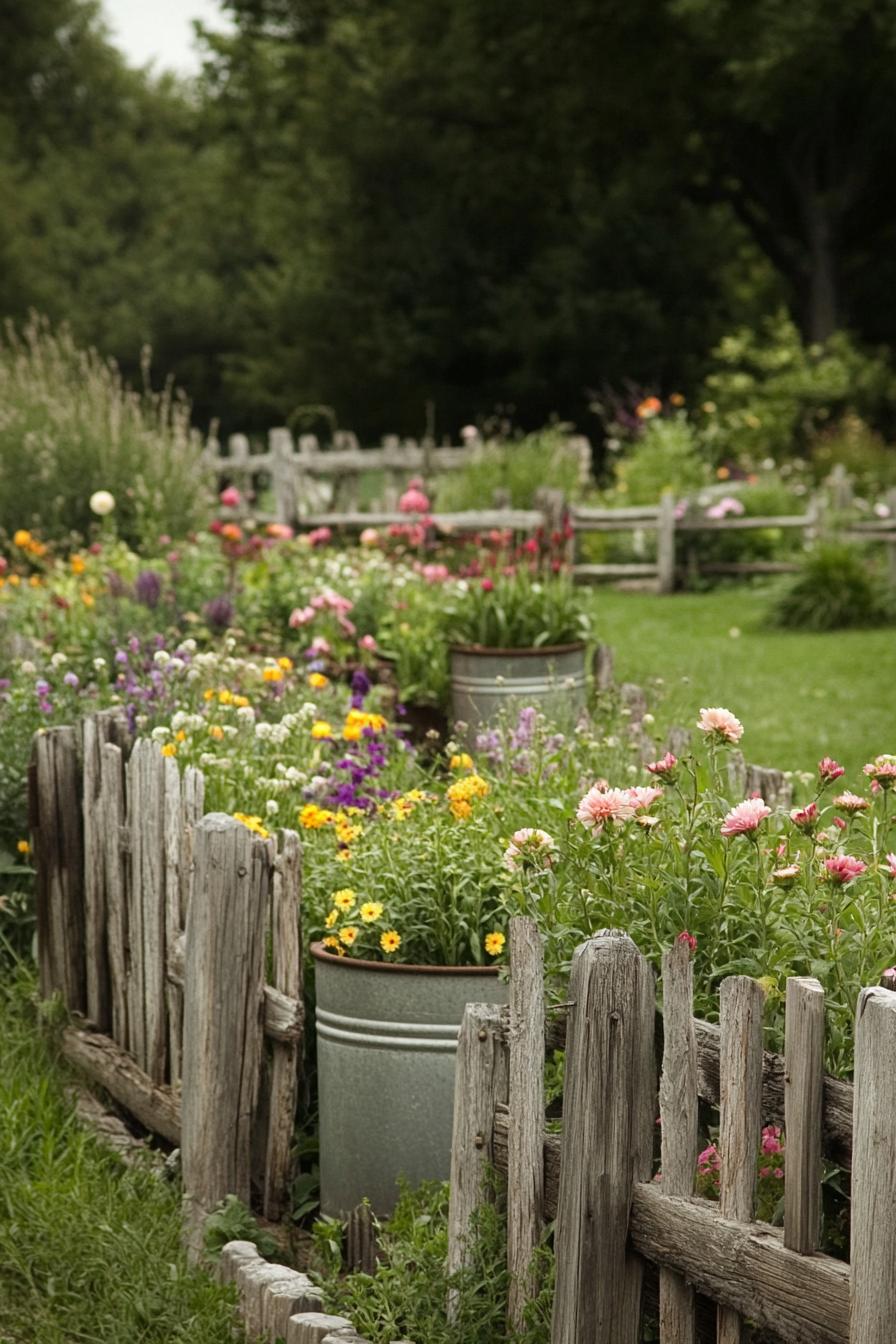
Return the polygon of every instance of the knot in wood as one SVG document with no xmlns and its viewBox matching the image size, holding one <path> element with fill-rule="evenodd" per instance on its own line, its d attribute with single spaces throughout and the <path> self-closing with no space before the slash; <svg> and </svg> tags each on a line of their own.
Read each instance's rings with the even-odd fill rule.
<svg viewBox="0 0 896 1344">
<path fill-rule="evenodd" d="M 483 1134 L 477 1133 L 474 1139 L 474 1146 L 478 1149 L 482 1149 L 485 1145 L 485 1140 Z"/>
<path fill-rule="evenodd" d="M 238 866 L 237 873 L 239 877 L 244 877 L 248 874 L 248 869 L 246 865 L 242 864 Z"/>
<path fill-rule="evenodd" d="M 488 1032 L 486 1028 L 480 1027 L 478 1031 L 478 1038 L 480 1042 L 485 1042 L 488 1038 Z"/>
</svg>

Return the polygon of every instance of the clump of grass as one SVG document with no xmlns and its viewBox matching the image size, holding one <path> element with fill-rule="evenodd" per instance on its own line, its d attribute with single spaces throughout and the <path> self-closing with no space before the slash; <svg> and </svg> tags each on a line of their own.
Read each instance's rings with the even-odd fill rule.
<svg viewBox="0 0 896 1344">
<path fill-rule="evenodd" d="M 168 385 L 160 394 L 149 390 L 148 352 L 144 352 L 144 392 L 129 390 L 114 363 L 102 359 L 95 351 L 80 349 L 65 326 L 54 332 L 47 321 L 34 316 L 20 333 L 8 322 L 0 346 L 0 530 L 35 529 L 44 538 L 65 538 L 75 531 L 86 537 L 95 521 L 87 504 L 93 491 L 108 490 L 116 499 L 114 522 L 119 534 L 132 543 L 157 543 L 160 532 L 182 537 L 202 519 L 205 495 L 198 434 L 191 429 L 189 404 Z"/>
<path fill-rule="evenodd" d="M 880 626 L 896 620 L 896 597 L 891 586 L 875 574 L 860 551 L 842 543 L 829 543 L 817 547 L 808 554 L 799 573 L 774 602 L 769 615 L 770 625 L 784 629 L 821 631 Z"/>
<path fill-rule="evenodd" d="M 71 1341 L 138 1341 L 142 1344 L 234 1344 L 234 1291 L 189 1268 L 180 1247 L 179 1193 L 146 1167 L 128 1168 L 81 1129 L 64 1094 L 63 1077 L 29 1009 L 28 998 L 34 989 L 32 976 L 22 971 L 0 984 L 0 1339 L 32 1344 L 67 1344 Z"/>
</svg>

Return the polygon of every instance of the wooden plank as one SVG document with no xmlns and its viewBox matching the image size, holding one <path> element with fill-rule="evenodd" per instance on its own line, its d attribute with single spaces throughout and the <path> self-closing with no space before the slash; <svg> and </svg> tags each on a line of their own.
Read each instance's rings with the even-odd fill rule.
<svg viewBox="0 0 896 1344">
<path fill-rule="evenodd" d="M 135 743 L 127 768 L 127 799 L 131 865 L 128 895 L 128 914 L 130 945 L 129 989 L 129 1019 L 132 1029 L 131 1049 L 136 1060 L 157 1084 L 166 1080 L 167 1036 L 165 934 L 166 908 L 165 881 L 165 760 L 157 743 L 142 738 Z"/>
<path fill-rule="evenodd" d="M 102 749 L 106 743 L 120 740 L 122 726 L 117 711 L 102 711 L 86 716 L 82 722 L 84 877 L 86 1003 L 87 1016 L 101 1031 L 108 1032 L 112 1025 L 111 982 L 107 936 L 108 920 L 106 900 L 105 851 L 106 819 L 102 804 Z"/>
<path fill-rule="evenodd" d="M 642 1261 L 628 1250 L 628 1220 L 633 1182 L 650 1177 L 656 1096 L 654 1070 L 654 977 L 646 960 L 627 936 L 610 930 L 580 945 L 573 956 L 569 994 L 571 1002 L 564 1091 L 565 1160 L 562 1166 L 555 1236 L 556 1280 L 550 1344 L 635 1344 L 639 1337 Z"/>
<path fill-rule="evenodd" d="M 493 1004 L 471 1003 L 466 1006 L 459 1034 L 456 1059 L 452 1143 L 451 1149 L 447 1263 L 449 1275 L 455 1273 L 469 1261 L 471 1222 L 476 1210 L 491 1197 L 486 1178 L 493 1159 L 492 1137 L 497 1103 L 506 1101 L 508 1084 L 507 1054 L 502 1039 L 501 1010 Z M 448 1311 L 450 1318 L 456 1309 L 457 1295 L 449 1292 Z"/>
<path fill-rule="evenodd" d="M 70 727 L 58 727 L 35 734 L 29 771 L 29 813 L 36 878 L 36 904 L 39 980 L 41 996 L 47 998 L 58 992 L 68 1010 L 83 1013 L 86 1008 L 83 830 L 81 807 L 81 770 L 78 759 L 76 731 Z"/>
<path fill-rule="evenodd" d="M 263 1201 L 264 1216 L 273 1222 L 279 1220 L 289 1181 L 301 1052 L 301 1035 L 297 1034 L 286 1042 L 275 1042 L 272 1047 L 269 1115 L 265 1154 Z M 287 829 L 282 833 L 279 853 L 275 862 L 271 896 L 272 906 L 271 931 L 273 986 L 301 1006 L 301 955 L 300 932 L 302 867 L 302 850 L 298 835 Z"/>
<path fill-rule="evenodd" d="M 693 966 L 690 946 L 682 939 L 663 955 L 664 1048 L 660 1092 L 662 1190 L 669 1195 L 690 1196 L 693 1192 L 698 1146 L 698 1111 L 696 1042 L 693 1024 Z M 692 1287 L 672 1270 L 664 1267 L 659 1272 L 660 1344 L 693 1344 L 695 1337 L 695 1299 Z"/>
<path fill-rule="evenodd" d="M 746 976 L 732 976 L 723 980 L 720 989 L 721 1040 L 720 1069 L 721 1086 L 719 1148 L 721 1158 L 720 1211 L 724 1217 L 746 1223 L 753 1221 L 758 1153 L 762 1114 L 762 1019 L 764 995 L 758 982 Z M 742 1316 L 729 1306 L 720 1306 L 718 1312 L 718 1344 L 740 1344 L 742 1337 Z"/>
<path fill-rule="evenodd" d="M 543 1219 L 543 1171 L 542 1136 L 544 1125 L 544 955 L 541 937 L 535 919 L 521 915 L 510 920 L 509 1096 L 510 1118 L 507 1195 L 508 1324 L 510 1332 L 523 1330 L 527 1305 L 539 1289 L 533 1267 L 533 1256 L 541 1238 Z"/>
<path fill-rule="evenodd" d="M 113 743 L 105 743 L 101 753 L 101 770 L 102 776 L 100 805 L 104 821 L 104 869 L 107 924 L 107 944 L 110 985 L 112 1038 L 125 1049 L 130 1039 L 128 1023 L 128 915 L 127 888 L 128 866 L 126 852 L 127 834 L 125 823 L 124 764 L 121 749 Z"/>
<path fill-rule="evenodd" d="M 182 1163 L 187 1246 L 193 1258 L 202 1254 L 202 1220 L 221 1199 L 232 1193 L 248 1205 L 250 1198 L 250 1155 L 252 1123 L 257 1100 L 263 1037 L 260 1028 L 265 948 L 265 922 L 270 874 L 268 845 L 227 814 L 213 813 L 201 819 L 194 836 L 195 879 L 187 920 L 184 1010 Z"/>
<path fill-rule="evenodd" d="M 626 520 L 635 525 L 657 521 L 660 514 L 660 505 L 642 506 L 638 505 L 604 508 L 580 505 L 572 505 L 570 513 L 570 524 L 575 528 L 583 524 L 599 524 L 621 520 Z"/>
<path fill-rule="evenodd" d="M 824 992 L 817 979 L 792 977 L 787 980 L 786 992 L 785 1045 L 785 1104 L 786 1162 L 784 1240 L 786 1247 L 802 1254 L 810 1254 L 817 1250 L 821 1223 L 821 1200 L 822 1151 L 821 1142 L 824 1044 Z"/>
<path fill-rule="evenodd" d="M 542 513 L 532 510 L 481 510 L 452 513 L 435 513 L 430 516 L 430 522 L 440 531 L 448 533 L 492 529 L 503 529 L 522 532 L 531 532 L 543 525 L 544 519 Z M 358 530 L 371 526 L 386 526 L 394 524 L 408 524 L 410 515 L 399 513 L 350 512 L 334 513 L 316 513 L 301 519 L 304 527 L 326 526 Z"/>
<path fill-rule="evenodd" d="M 671 593 L 675 586 L 675 550 L 676 502 L 672 490 L 665 490 L 662 495 L 657 523 L 657 591 L 661 594 Z"/>
<path fill-rule="evenodd" d="M 320 1344 L 328 1334 L 351 1324 L 347 1318 L 321 1312 L 311 1312 L 293 1315 L 288 1322 L 286 1337 L 286 1344 Z"/>
<path fill-rule="evenodd" d="M 158 1134 L 177 1146 L 181 1139 L 181 1108 L 177 1096 L 166 1085 L 156 1085 L 135 1063 L 130 1054 L 106 1035 L 72 1026 L 64 1028 L 60 1037 L 60 1049 L 65 1058 L 101 1086 L 145 1127 Z"/>
<path fill-rule="evenodd" d="M 803 1256 L 784 1247 L 781 1231 L 766 1224 L 743 1223 L 721 1216 L 718 1205 L 703 1200 L 669 1196 L 657 1185 L 637 1185 L 633 1192 L 630 1227 L 633 1248 L 641 1255 L 675 1270 L 693 1284 L 697 1291 L 719 1302 L 738 1316 L 747 1316 L 786 1344 L 848 1344 L 849 1265 L 823 1255 Z"/>
<path fill-rule="evenodd" d="M 896 995 L 884 988 L 863 989 L 857 1005 L 855 1033 L 855 1102 L 850 1255 L 852 1270 L 850 1344 L 881 1344 L 892 1339 L 896 1309 L 896 1222 L 892 1216 L 896 1201 Z"/>
<path fill-rule="evenodd" d="M 180 769 L 175 758 L 167 757 L 164 761 L 164 882 L 165 948 L 172 946 L 182 933 L 181 899 L 184 819 Z M 164 988 L 167 1024 L 168 1078 L 173 1085 L 180 1081 L 183 1013 L 183 997 L 181 988 L 165 977 Z"/>
<path fill-rule="evenodd" d="M 684 518 L 678 524 L 678 529 L 683 532 L 738 531 L 774 529 L 798 529 L 812 527 L 815 518 L 809 513 L 799 515 L 757 516 L 730 516 L 718 519 L 704 518 Z"/>
<path fill-rule="evenodd" d="M 643 562 L 634 562 L 630 563 L 604 563 L 596 564 L 580 563 L 575 565 L 573 572 L 574 578 L 578 580 L 610 578 L 621 578 L 656 577 L 658 571 L 655 563 Z"/>
</svg>

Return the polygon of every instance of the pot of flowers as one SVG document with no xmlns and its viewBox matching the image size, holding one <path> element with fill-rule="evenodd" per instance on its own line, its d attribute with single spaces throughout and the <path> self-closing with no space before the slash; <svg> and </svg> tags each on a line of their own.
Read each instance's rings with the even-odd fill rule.
<svg viewBox="0 0 896 1344">
<path fill-rule="evenodd" d="M 468 725 L 469 741 L 474 740 L 477 728 L 495 723 L 510 707 L 536 706 L 558 722 L 573 722 L 585 707 L 587 695 L 586 642 L 590 633 L 589 620 L 570 576 L 537 573 L 524 569 L 471 581 L 446 615 L 450 650 L 451 704 L 454 721 Z"/>
<path fill-rule="evenodd" d="M 415 789 L 384 804 L 385 814 L 352 843 L 351 860 L 331 876 L 346 883 L 316 901 L 315 920 L 324 936 L 311 945 L 315 976 L 320 1143 L 321 1212 L 343 1218 L 365 1197 L 379 1216 L 389 1213 L 397 1200 L 399 1180 L 447 1179 L 449 1175 L 456 1043 L 466 1002 L 505 1003 L 507 992 L 497 965 L 504 947 L 500 858 L 493 841 L 494 820 L 488 804 L 489 784 L 470 772 L 437 794 Z"/>
</svg>

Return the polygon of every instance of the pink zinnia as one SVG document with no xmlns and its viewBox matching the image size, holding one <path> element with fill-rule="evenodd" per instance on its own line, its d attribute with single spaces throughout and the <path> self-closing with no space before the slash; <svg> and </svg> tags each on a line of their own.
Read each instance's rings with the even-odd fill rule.
<svg viewBox="0 0 896 1344">
<path fill-rule="evenodd" d="M 840 884 L 846 884 L 865 872 L 867 865 L 859 859 L 846 855 L 839 855 L 824 860 L 824 866 L 830 880 Z"/>
<path fill-rule="evenodd" d="M 834 805 L 848 812 L 854 813 L 868 809 L 870 805 L 869 801 L 863 797 L 850 791 L 846 791 L 834 798 Z"/>
<path fill-rule="evenodd" d="M 763 820 L 771 814 L 771 810 L 760 797 L 748 799 L 732 808 L 726 815 L 720 829 L 722 835 L 728 837 L 755 831 Z"/>
<path fill-rule="evenodd" d="M 307 624 L 315 618 L 316 612 L 312 606 L 307 606 L 303 608 L 297 608 L 292 611 L 288 619 L 289 626 L 294 629 L 299 628 Z"/>
<path fill-rule="evenodd" d="M 267 535 L 271 538 L 277 540 L 290 540 L 294 535 L 293 529 L 289 526 L 285 524 L 273 522 L 267 525 L 265 530 Z"/>
<path fill-rule="evenodd" d="M 332 532 L 330 528 L 326 526 L 322 526 L 311 530 L 307 535 L 307 541 L 313 547 L 326 544 L 330 542 L 332 538 Z"/>
<path fill-rule="evenodd" d="M 551 868 L 557 846 L 552 837 L 544 831 L 536 828 L 522 828 L 514 833 L 503 855 L 503 864 L 509 871 L 514 872 L 528 860 L 533 861 L 536 866 Z"/>
<path fill-rule="evenodd" d="M 674 754 L 667 751 L 663 757 L 656 761 L 646 764 L 647 771 L 657 776 L 666 778 L 671 776 L 677 766 L 678 761 Z"/>
<path fill-rule="evenodd" d="M 818 806 L 814 801 L 802 809 L 795 809 L 790 812 L 790 818 L 794 825 L 803 831 L 810 832 L 814 828 L 819 816 Z"/>
<path fill-rule="evenodd" d="M 238 507 L 241 502 L 241 495 L 238 489 L 234 486 L 229 486 L 220 492 L 219 497 L 220 502 L 223 506 L 233 508 Z"/>
<path fill-rule="evenodd" d="M 595 785 L 586 794 L 579 803 L 576 814 L 577 818 L 586 828 L 599 832 L 607 822 L 621 823 L 630 819 L 635 815 L 636 805 L 628 789 L 611 789 L 601 788 Z"/>
<path fill-rule="evenodd" d="M 743 734 L 743 726 L 737 718 L 727 709 L 720 707 L 701 708 L 697 726 L 699 730 L 719 741 L 732 744 L 738 742 Z"/>
<path fill-rule="evenodd" d="M 416 484 L 412 484 L 399 499 L 398 507 L 400 512 L 421 514 L 429 512 L 431 502 L 427 496 Z"/>
<path fill-rule="evenodd" d="M 653 786 L 632 786 L 628 792 L 638 811 L 647 811 L 653 803 L 663 796 L 663 789 Z"/>
<path fill-rule="evenodd" d="M 889 754 L 884 754 L 876 757 L 873 763 L 866 764 L 863 768 L 863 773 L 870 777 L 884 789 L 889 789 L 896 781 L 896 756 Z"/>
<path fill-rule="evenodd" d="M 845 773 L 845 769 L 840 764 L 830 757 L 826 756 L 818 763 L 818 772 L 822 781 L 827 782 L 833 782 Z"/>
<path fill-rule="evenodd" d="M 365 634 L 358 640 L 359 648 L 367 652 L 372 652 L 376 650 L 378 646 L 375 637 L 370 634 Z"/>
</svg>

